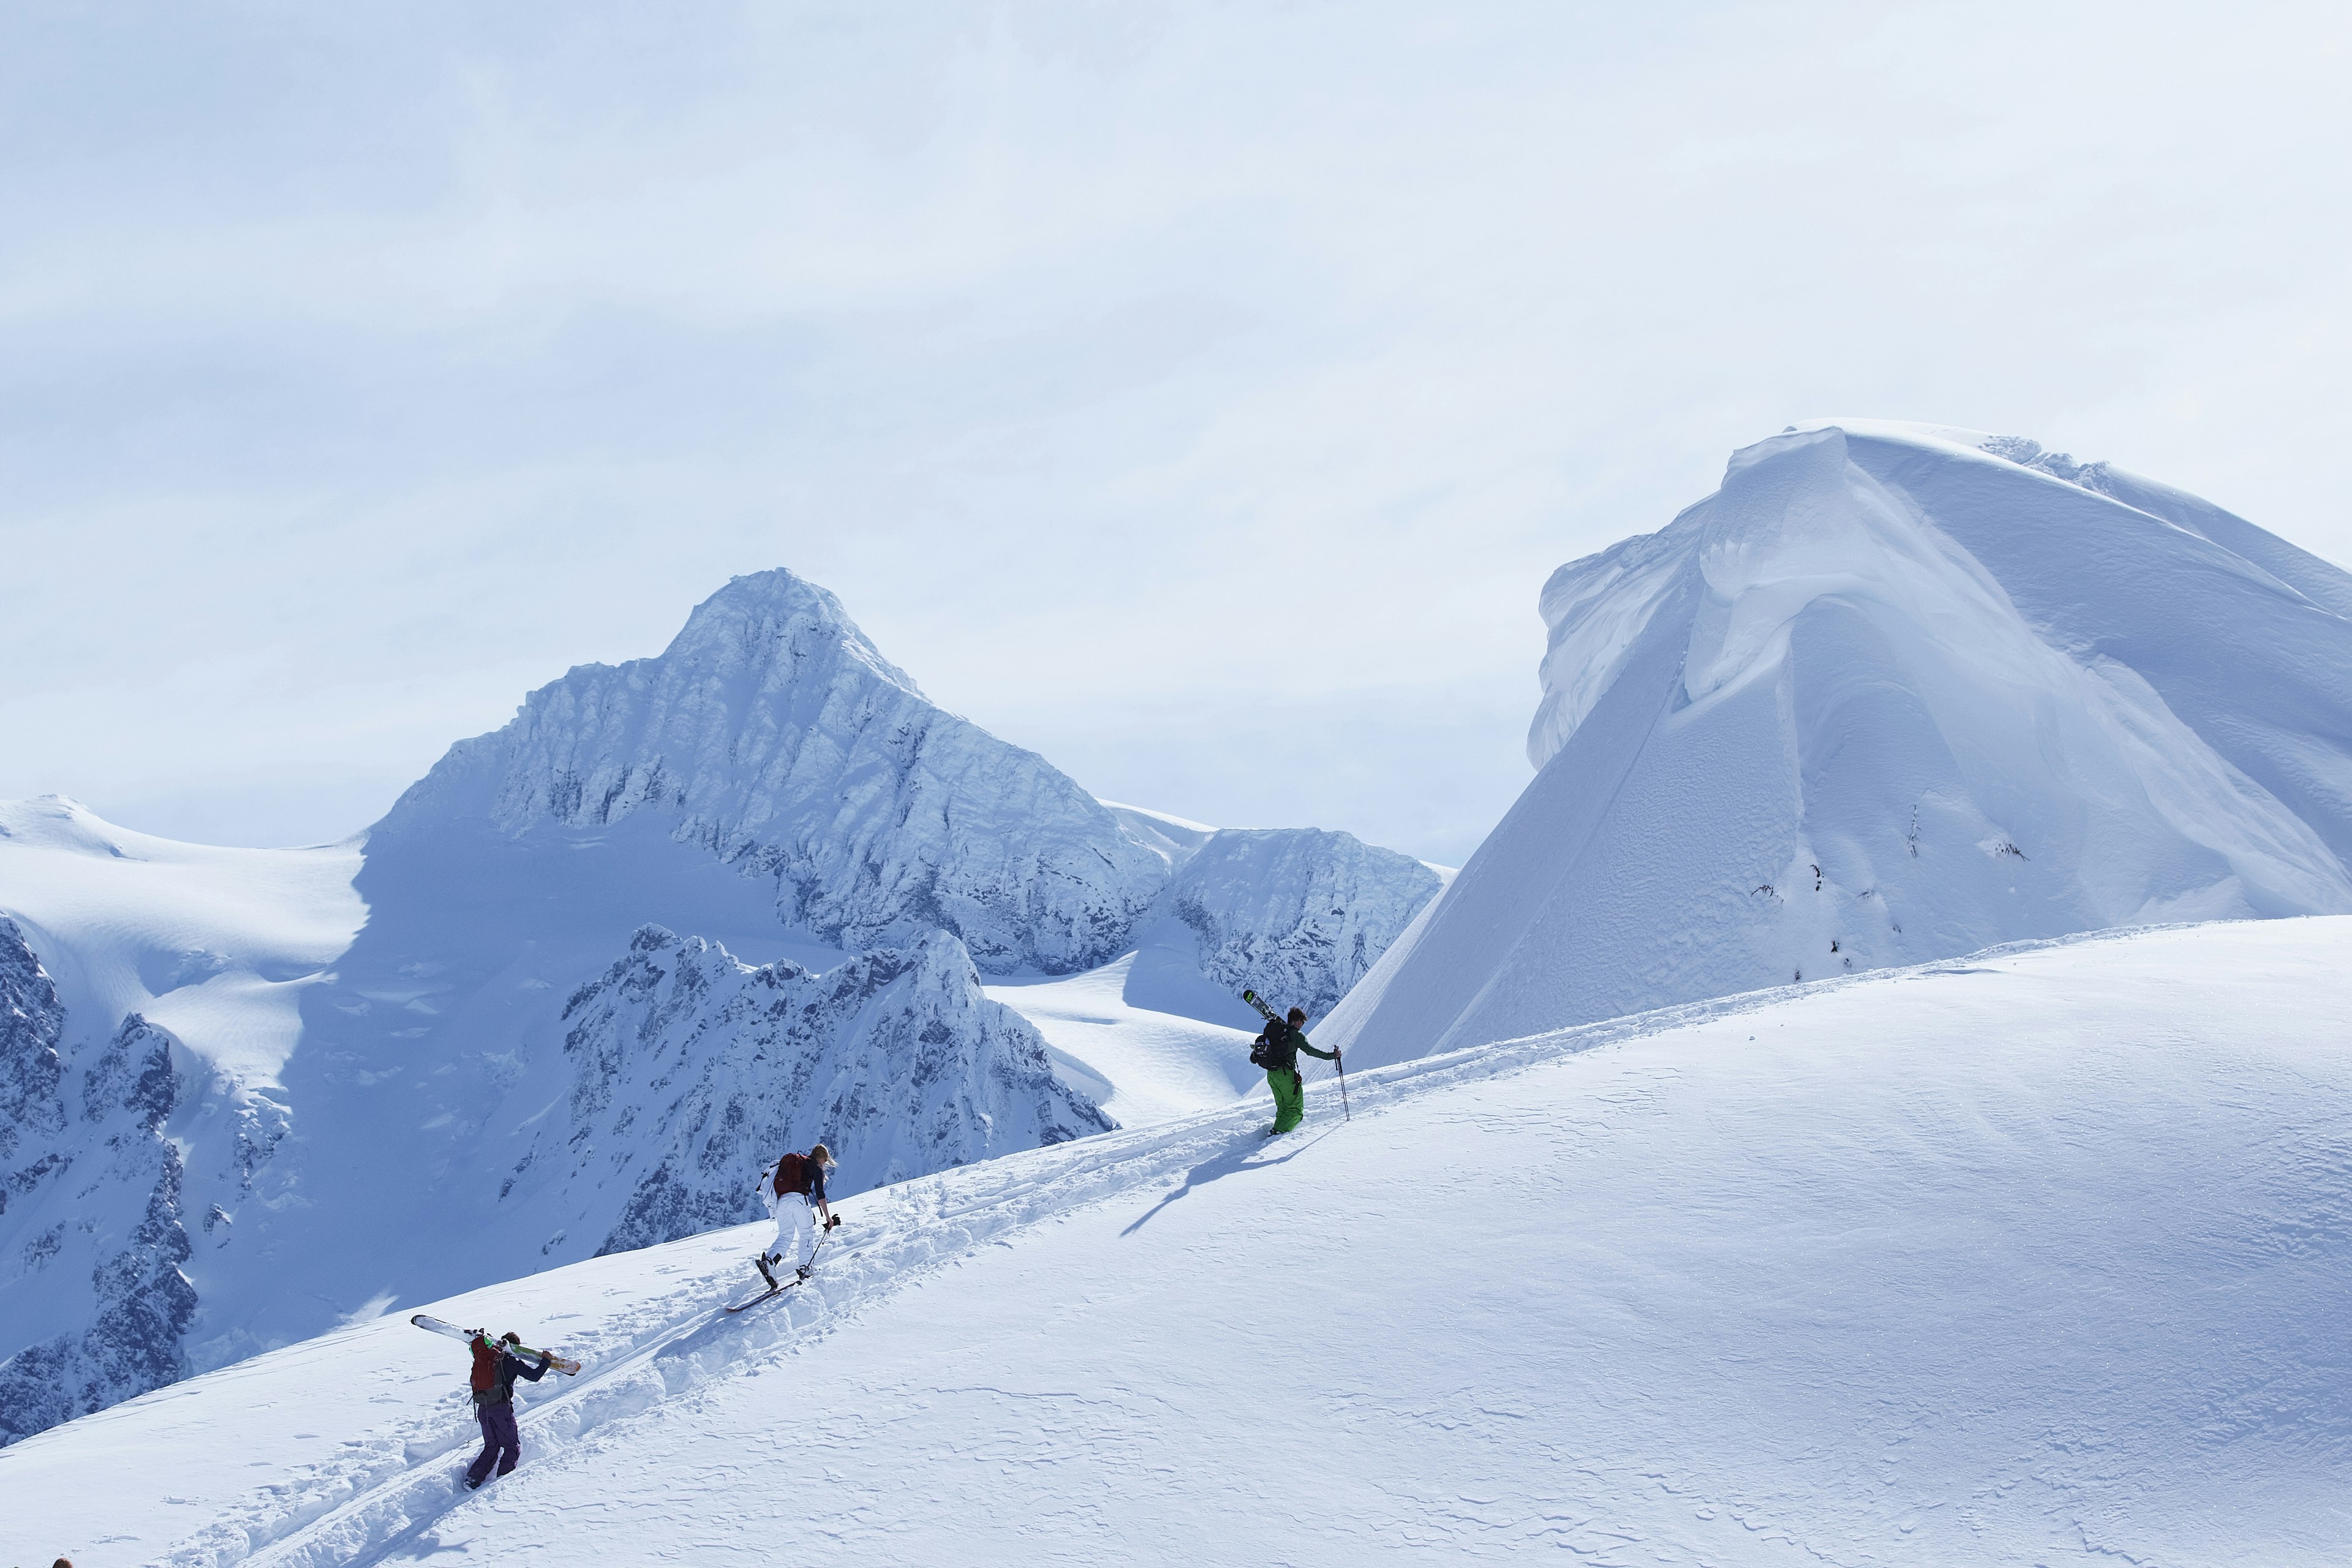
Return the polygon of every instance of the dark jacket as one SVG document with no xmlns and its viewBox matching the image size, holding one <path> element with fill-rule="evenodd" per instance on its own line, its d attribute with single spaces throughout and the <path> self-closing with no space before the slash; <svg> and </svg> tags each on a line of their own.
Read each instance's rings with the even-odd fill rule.
<svg viewBox="0 0 2352 1568">
<path fill-rule="evenodd" d="M 1302 1050 L 1309 1055 L 1324 1059 L 1336 1059 L 1338 1052 L 1320 1049 L 1312 1046 L 1305 1033 L 1283 1020 L 1268 1020 L 1261 1036 L 1267 1041 L 1267 1070 L 1297 1072 L 1297 1053 Z"/>
<path fill-rule="evenodd" d="M 534 1365 L 501 1347 L 499 1351 L 496 1369 L 492 1375 L 492 1384 L 488 1390 L 477 1390 L 474 1396 L 478 1407 L 512 1403 L 514 1383 L 519 1378 L 534 1382 L 541 1380 L 551 1363 L 544 1356 Z"/>
</svg>

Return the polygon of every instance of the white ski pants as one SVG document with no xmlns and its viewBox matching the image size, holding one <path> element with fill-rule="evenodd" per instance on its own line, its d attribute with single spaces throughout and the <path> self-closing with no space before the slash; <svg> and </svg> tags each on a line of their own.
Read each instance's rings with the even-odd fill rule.
<svg viewBox="0 0 2352 1568">
<path fill-rule="evenodd" d="M 812 1207 L 807 1197 L 799 1194 L 787 1194 L 774 1197 L 772 1203 L 772 1213 L 777 1224 L 776 1238 L 770 1250 L 780 1256 L 785 1268 L 794 1269 L 808 1265 L 813 1256 L 815 1229 Z"/>
</svg>

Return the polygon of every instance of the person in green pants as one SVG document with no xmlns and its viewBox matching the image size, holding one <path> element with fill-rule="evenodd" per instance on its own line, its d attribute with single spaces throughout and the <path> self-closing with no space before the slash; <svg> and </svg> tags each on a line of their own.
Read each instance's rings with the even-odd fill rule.
<svg viewBox="0 0 2352 1568">
<path fill-rule="evenodd" d="M 1299 1050 L 1322 1059 L 1338 1061 L 1339 1054 L 1337 1050 L 1323 1050 L 1311 1045 L 1302 1028 L 1307 1016 L 1302 1008 L 1292 1007 L 1286 1020 L 1269 1018 L 1260 1037 L 1265 1047 L 1258 1054 L 1266 1064 L 1267 1079 L 1276 1110 L 1276 1117 L 1267 1135 L 1278 1137 L 1300 1126 L 1305 1110 L 1303 1079 L 1297 1066 Z"/>
</svg>

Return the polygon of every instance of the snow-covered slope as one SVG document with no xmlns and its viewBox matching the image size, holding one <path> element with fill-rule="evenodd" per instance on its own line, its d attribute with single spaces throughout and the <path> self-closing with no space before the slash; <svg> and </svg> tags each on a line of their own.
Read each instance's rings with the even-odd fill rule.
<svg viewBox="0 0 2352 1568">
<path fill-rule="evenodd" d="M 1966 952 L 1991 942 L 2158 920 L 2266 917 L 2352 909 L 2352 577 L 2191 497 L 2012 439 L 1847 421 L 1795 429 L 1735 454 L 1721 489 L 1664 529 L 1559 569 L 1542 595 L 1551 639 L 1528 750 L 1540 773 L 1412 936 L 1396 944 L 1325 1030 L 1366 1065 L 1689 999 Z"/>
<path fill-rule="evenodd" d="M 433 830 L 450 818 L 486 819 L 510 836 L 544 823 L 594 828 L 645 813 L 663 821 L 671 836 L 772 884 L 782 922 L 851 950 L 905 942 L 933 929 L 956 933 L 984 969 L 1071 973 L 1111 959 L 1167 876 L 1167 858 L 1043 759 L 938 708 L 850 622 L 833 595 L 781 569 L 736 579 L 699 606 L 663 655 L 617 667 L 583 666 L 531 695 L 506 729 L 459 744 L 396 805 L 383 828 L 399 834 Z"/>
<path fill-rule="evenodd" d="M 1239 993 L 1251 986 L 1283 1006 L 1302 1005 L 1318 1021 L 1433 898 L 1451 873 L 1339 833 L 1312 829 L 1219 830 L 1115 806 L 1122 814 L 1173 827 L 1168 846 L 1175 874 L 1133 936 L 1135 952 L 1078 976 L 1000 980 L 990 993 L 1025 1015 L 1045 1035 L 1065 1075 L 1124 1122 L 1150 1121 L 1225 1105 L 1238 1095 L 1264 1092 L 1264 1073 L 1247 1063 L 1248 1043 L 1261 1021 Z"/>
<path fill-rule="evenodd" d="M 362 859 L 360 841 L 305 849 L 222 848 L 181 843 L 119 827 L 64 796 L 0 802 L 0 910 L 15 920 L 58 984 L 62 1005 L 92 1038 L 103 1041 L 133 1011 L 184 1038 L 205 1059 L 242 1082 L 270 1083 L 300 1037 L 300 997 L 350 944 L 369 911 L 352 884 Z"/>
<path fill-rule="evenodd" d="M 1352 1123 L 1319 1091 L 1302 1135 L 1267 1147 L 1238 1110 L 1035 1151 L 850 1199 L 840 1247 L 806 1289 L 740 1318 L 719 1313 L 762 1229 L 750 1226 L 541 1274 L 434 1308 L 442 1316 L 555 1341 L 586 1359 L 581 1379 L 525 1387 L 523 1468 L 477 1496 L 453 1485 L 472 1441 L 460 1348 L 383 1319 L 194 1380 L 0 1450 L 0 1561 L 359 1565 L 446 1556 L 480 1563 L 1354 1563 L 1517 1559 L 1538 1552 L 1602 1563 L 2335 1563 L 2352 1552 L 2341 1475 L 2352 1457 L 2352 1058 L 2341 1047 L 2352 920 L 2219 925 L 2083 940 L 1715 1003 L 1351 1077 Z"/>
</svg>

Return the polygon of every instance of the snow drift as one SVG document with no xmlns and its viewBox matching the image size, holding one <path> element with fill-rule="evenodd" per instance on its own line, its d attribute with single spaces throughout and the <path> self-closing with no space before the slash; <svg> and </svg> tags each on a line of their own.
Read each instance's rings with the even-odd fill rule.
<svg viewBox="0 0 2352 1568">
<path fill-rule="evenodd" d="M 2078 465 L 2019 439 L 1853 421 L 1793 429 L 1734 455 L 1721 489 L 1663 529 L 1559 569 L 1541 596 L 1550 640 L 1528 751 L 1539 774 L 1418 928 L 1392 947 L 1325 1030 L 1367 1065 L 1701 997 L 1968 952 L 1998 942 L 2147 922 L 2352 910 L 2352 577 L 2201 501 L 2101 465 Z"/>
</svg>

